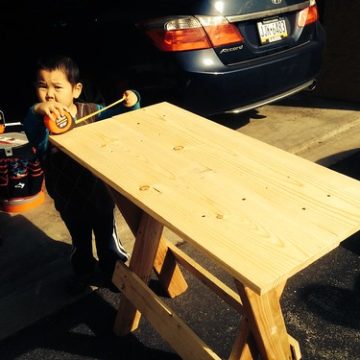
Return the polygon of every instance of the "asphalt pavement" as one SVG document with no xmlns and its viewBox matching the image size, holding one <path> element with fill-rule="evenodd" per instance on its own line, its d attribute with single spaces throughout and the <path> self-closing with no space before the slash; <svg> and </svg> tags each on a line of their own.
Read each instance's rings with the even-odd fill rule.
<svg viewBox="0 0 360 360">
<path fill-rule="evenodd" d="M 179 359 L 177 355 L 160 337 L 146 320 L 142 318 L 139 329 L 124 338 L 116 337 L 112 331 L 116 312 L 121 295 L 106 288 L 88 289 L 83 293 L 69 296 L 65 292 L 65 284 L 72 274 L 67 259 L 70 249 L 68 236 L 52 207 L 52 202 L 48 198 L 44 205 L 28 214 L 11 215 L 0 212 L 0 280 L 2 285 L 0 291 L 0 360 L 22 359 Z M 289 334 L 299 341 L 304 360 L 360 360 L 360 234 L 355 234 L 334 250 L 291 278 L 287 283 L 281 301 L 285 320 Z M 162 294 L 155 277 L 151 281 L 150 285 L 158 295 L 174 309 L 216 353 L 224 359 L 228 357 L 240 320 L 238 313 L 213 294 L 200 282 L 184 271 L 185 276 L 189 284 L 189 291 L 171 301 Z M 327 165 L 335 170 L 360 180 L 360 152 L 353 151 L 349 154 Z M 227 284 L 233 288 L 231 280 L 222 270 L 199 255 L 193 248 L 175 238 L 174 242 Z M 122 236 L 126 248 L 130 247 L 131 242 L 124 230 Z M 334 156 L 321 156 L 333 160 Z M 261 117 L 256 121 L 267 121 Z M 353 134 L 354 128 L 348 127 Z M 309 141 L 312 145 L 317 141 Z"/>
<path fill-rule="evenodd" d="M 341 246 L 289 280 L 282 297 L 282 308 L 289 333 L 299 341 L 304 359 L 313 360 L 355 360 L 360 358 L 360 244 L 358 235 L 343 242 Z M 125 338 L 116 337 L 112 332 L 113 323 L 120 296 L 103 287 L 90 293 L 82 298 L 5 339 L 0 344 L 0 356 L 1 360 L 20 359 L 175 359 L 179 358 L 161 339 L 143 317 L 139 329 Z M 163 298 L 223 359 L 227 358 L 239 324 L 239 316 L 233 309 L 217 298 L 203 285 L 185 273 L 189 286 L 189 290 L 174 300 Z M 199 261 L 224 281 L 231 285 L 230 279 L 214 265 L 199 257 Z M 197 258 L 195 252 L 186 245 L 180 246 Z M 152 279 L 152 289 L 158 290 L 156 280 Z M 356 157 L 358 164 L 360 157 Z"/>
</svg>

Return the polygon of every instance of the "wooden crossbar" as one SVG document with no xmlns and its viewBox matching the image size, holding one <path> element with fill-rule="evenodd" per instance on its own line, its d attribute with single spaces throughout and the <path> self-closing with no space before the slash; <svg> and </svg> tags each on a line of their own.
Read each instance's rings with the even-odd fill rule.
<svg viewBox="0 0 360 360">
<path fill-rule="evenodd" d="M 188 255 L 173 244 L 167 241 L 163 238 L 163 246 L 167 246 L 172 255 L 174 256 L 176 261 L 197 278 L 205 285 L 228 304 L 240 313 L 244 311 L 242 302 L 239 295 L 215 276 L 204 268 Z M 241 323 L 239 339 L 235 343 L 230 359 L 240 359 L 237 356 L 241 355 L 241 359 L 251 359 L 255 359 L 255 348 L 252 342 L 251 353 L 248 345 L 248 341 L 255 342 L 251 338 L 251 333 L 249 332 L 248 321 L 244 318 Z M 290 346 L 293 360 L 301 360 L 301 353 L 298 341 L 288 334 L 287 335 Z M 286 283 L 284 283 L 276 289 L 279 299 L 280 297 Z"/>
<path fill-rule="evenodd" d="M 204 284 L 208 287 L 221 298 L 231 306 L 237 310 L 238 312 L 243 313 L 242 305 L 239 294 L 238 294 L 199 264 L 184 252 L 174 245 L 168 242 L 167 246 L 171 252 L 175 257 L 177 262 L 181 265 L 196 277 Z"/>
<path fill-rule="evenodd" d="M 170 307 L 160 300 L 136 274 L 130 270 L 123 264 L 118 262 L 114 273 L 113 280 L 114 284 L 120 289 L 125 297 L 143 314 L 165 341 L 167 341 L 183 359 L 194 360 L 192 359 L 203 360 L 215 359 L 220 360 L 220 357 L 215 353 L 172 311 Z"/>
</svg>

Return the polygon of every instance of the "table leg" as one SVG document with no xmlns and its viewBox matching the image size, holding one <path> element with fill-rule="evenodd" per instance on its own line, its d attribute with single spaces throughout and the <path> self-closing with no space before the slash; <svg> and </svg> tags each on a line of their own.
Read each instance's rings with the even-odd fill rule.
<svg viewBox="0 0 360 360">
<path fill-rule="evenodd" d="M 154 264 L 154 269 L 158 277 L 163 289 L 166 291 L 168 296 L 174 298 L 179 295 L 183 293 L 187 290 L 188 286 L 186 281 L 183 276 L 174 256 L 169 249 L 168 245 L 168 241 L 162 237 L 160 241 Z"/>
<path fill-rule="evenodd" d="M 236 285 L 243 303 L 244 312 L 244 316 L 248 319 L 251 332 L 254 337 L 257 347 L 263 360 L 292 360 L 293 358 L 287 332 L 280 305 L 280 298 L 284 285 L 274 289 L 262 295 L 257 294 L 249 288 L 235 280 Z"/>
<path fill-rule="evenodd" d="M 151 273 L 159 243 L 163 229 L 163 225 L 147 214 L 143 213 L 137 233 L 134 247 L 129 266 L 130 270 L 136 273 L 146 284 L 150 279 Z M 139 311 L 124 297 L 121 300 L 114 326 L 114 332 L 118 335 L 125 335 L 137 328 L 141 315 Z"/>
<path fill-rule="evenodd" d="M 259 351 L 257 349 L 256 344 L 250 330 L 250 325 L 249 327 L 248 319 L 242 316 L 239 333 L 234 342 L 230 356 L 228 360 L 258 360 Z"/>
<path fill-rule="evenodd" d="M 161 237 L 154 263 L 154 269 L 164 290 L 172 298 L 173 298 L 185 292 L 188 286 L 180 269 L 171 253 L 168 249 L 166 238 Z M 109 187 L 108 188 L 117 206 L 129 227 L 132 232 L 135 236 L 138 229 L 143 211 L 124 196 Z"/>
</svg>

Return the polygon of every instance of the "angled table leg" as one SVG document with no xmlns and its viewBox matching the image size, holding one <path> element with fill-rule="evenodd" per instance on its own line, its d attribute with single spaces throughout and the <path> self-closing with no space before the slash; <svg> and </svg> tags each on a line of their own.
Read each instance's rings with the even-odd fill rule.
<svg viewBox="0 0 360 360">
<path fill-rule="evenodd" d="M 174 298 L 179 295 L 183 293 L 187 290 L 188 286 L 186 281 L 184 278 L 175 258 L 168 246 L 168 241 L 162 237 L 160 241 L 154 264 L 154 269 L 163 288 L 165 290 L 169 297 Z"/>
<path fill-rule="evenodd" d="M 254 337 L 255 342 L 263 360 L 292 360 L 293 356 L 280 305 L 280 298 L 284 285 L 274 289 L 262 295 L 261 296 L 239 282 L 235 280 L 236 285 L 243 303 L 244 311 L 244 316 L 248 319 L 251 333 Z"/>
<path fill-rule="evenodd" d="M 188 286 L 180 269 L 167 246 L 168 242 L 165 238 L 161 237 L 159 243 L 158 248 L 153 266 L 155 271 L 164 290 L 171 298 L 173 298 L 181 294 L 186 290 Z M 136 236 L 139 226 L 143 211 L 124 196 L 109 187 L 108 188 L 117 206 L 129 227 L 132 233 Z"/>
<path fill-rule="evenodd" d="M 234 342 L 230 356 L 228 360 L 258 360 L 259 351 L 257 349 L 256 344 L 250 330 L 250 326 L 246 317 L 242 317 L 240 327 L 239 333 Z"/>
<path fill-rule="evenodd" d="M 134 247 L 129 266 L 130 270 L 136 273 L 146 284 L 150 279 L 153 265 L 159 243 L 164 226 L 149 215 L 144 212 L 137 233 Z M 114 332 L 118 335 L 125 335 L 137 328 L 140 320 L 141 314 L 126 298 L 122 298 L 120 304 L 114 326 Z"/>
</svg>

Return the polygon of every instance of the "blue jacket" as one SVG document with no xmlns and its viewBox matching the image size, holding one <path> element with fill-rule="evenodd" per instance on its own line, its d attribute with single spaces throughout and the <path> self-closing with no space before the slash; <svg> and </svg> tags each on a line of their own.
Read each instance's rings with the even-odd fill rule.
<svg viewBox="0 0 360 360">
<path fill-rule="evenodd" d="M 64 218 L 70 209 L 78 211 L 83 211 L 83 209 L 92 209 L 103 207 L 105 203 L 109 204 L 113 203 L 106 186 L 87 169 L 49 143 L 49 130 L 44 126 L 43 117 L 35 114 L 31 107 L 24 121 L 24 129 L 30 143 L 35 147 L 42 162 L 45 174 L 45 183 L 48 194 L 53 198 L 56 208 Z M 81 126 L 125 112 L 140 108 L 139 100 L 133 107 L 127 108 L 121 103 L 100 113 L 76 125 Z M 79 118 L 90 114 L 104 107 L 100 105 L 91 103 L 76 103 Z"/>
<path fill-rule="evenodd" d="M 49 131 L 45 126 L 43 120 L 43 116 L 39 115 L 35 113 L 32 106 L 29 110 L 23 122 L 24 130 L 29 141 L 36 149 L 39 156 L 41 157 L 45 154 L 48 147 Z M 138 92 L 131 90 L 135 92 L 138 98 L 138 102 L 132 107 L 126 107 L 121 103 L 100 113 L 91 121 L 87 121 L 86 123 L 102 120 L 119 114 L 140 108 L 140 96 Z M 105 106 L 98 104 L 93 104 L 95 111 L 102 109 Z M 82 103 L 74 103 L 78 106 Z M 85 115 L 80 115 L 81 117 Z"/>
</svg>

